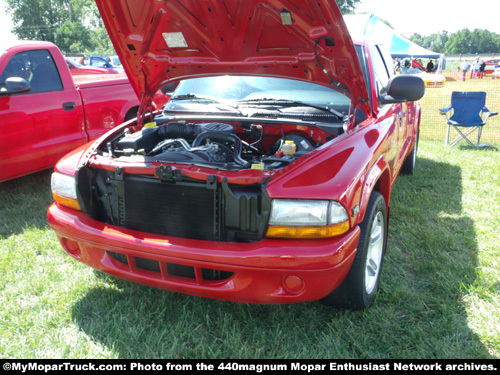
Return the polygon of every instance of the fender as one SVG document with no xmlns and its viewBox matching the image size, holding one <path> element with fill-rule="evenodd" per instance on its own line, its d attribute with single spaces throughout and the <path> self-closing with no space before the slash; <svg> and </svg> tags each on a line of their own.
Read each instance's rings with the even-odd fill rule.
<svg viewBox="0 0 500 375">
<path fill-rule="evenodd" d="M 414 121 L 412 129 L 412 140 L 411 144 L 409 148 L 408 154 L 410 153 L 417 138 L 416 138 L 419 131 L 421 120 L 421 109 L 420 105 L 416 104 L 415 105 L 415 113 L 413 117 L 413 121 Z"/>
<path fill-rule="evenodd" d="M 359 213 L 357 223 L 358 224 L 362 222 L 366 213 L 369 200 L 373 190 L 378 190 L 383 195 L 386 202 L 387 209 L 389 209 L 389 204 L 391 188 L 389 167 L 383 154 L 372 166 L 368 171 L 364 180 L 360 197 L 359 206 Z"/>
</svg>

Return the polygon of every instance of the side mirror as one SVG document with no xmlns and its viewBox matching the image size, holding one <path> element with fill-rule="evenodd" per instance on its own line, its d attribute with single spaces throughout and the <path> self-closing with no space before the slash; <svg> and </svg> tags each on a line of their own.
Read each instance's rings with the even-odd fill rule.
<svg viewBox="0 0 500 375">
<path fill-rule="evenodd" d="M 4 83 L 4 87 L 0 89 L 0 96 L 4 96 L 12 94 L 23 93 L 31 91 L 31 86 L 27 80 L 20 77 L 11 77 L 6 79 Z"/>
<path fill-rule="evenodd" d="M 416 101 L 421 99 L 425 93 L 425 84 L 421 77 L 413 75 L 398 75 L 390 78 L 387 88 L 387 95 L 379 97 L 379 103 L 384 104 L 399 103 L 409 101 Z"/>
</svg>

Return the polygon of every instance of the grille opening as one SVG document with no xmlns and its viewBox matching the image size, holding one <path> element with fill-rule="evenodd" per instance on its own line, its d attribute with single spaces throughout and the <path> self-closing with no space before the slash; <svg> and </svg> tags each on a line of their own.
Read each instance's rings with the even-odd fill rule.
<svg viewBox="0 0 500 375">
<path fill-rule="evenodd" d="M 217 281 L 224 280 L 229 278 L 234 274 L 233 272 L 210 269 L 203 268 L 202 271 L 202 275 L 204 280 L 211 281 Z"/>
<path fill-rule="evenodd" d="M 190 278 L 195 279 L 195 272 L 194 267 L 182 265 L 171 263 L 167 263 L 167 271 L 170 276 L 176 276 Z"/>
<path fill-rule="evenodd" d="M 111 256 L 111 257 L 119 262 L 123 263 L 127 265 L 128 265 L 128 260 L 126 256 L 126 255 L 123 254 L 110 251 L 107 251 L 107 254 Z"/>
<path fill-rule="evenodd" d="M 166 265 L 168 276 L 181 277 L 192 279 L 196 279 L 195 267 L 191 266 L 182 265 L 174 263 L 166 263 Z M 233 272 L 219 270 L 206 268 L 202 268 L 201 272 L 203 280 L 208 281 L 220 281 L 225 280 L 233 276 Z M 161 271 L 160 262 L 155 260 L 139 257 L 134 257 L 136 268 L 157 273 L 158 273 L 161 278 Z M 124 264 L 128 265 L 127 255 L 111 251 L 107 251 L 107 254 L 117 261 Z"/>
<path fill-rule="evenodd" d="M 161 273 L 160 266 L 159 262 L 154 260 L 144 258 L 136 257 L 135 258 L 136 266 L 138 269 L 142 269 L 154 272 Z"/>
</svg>

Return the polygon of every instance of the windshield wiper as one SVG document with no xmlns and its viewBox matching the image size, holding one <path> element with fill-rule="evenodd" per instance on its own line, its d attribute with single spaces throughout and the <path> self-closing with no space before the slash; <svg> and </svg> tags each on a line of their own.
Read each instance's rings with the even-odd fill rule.
<svg viewBox="0 0 500 375">
<path fill-rule="evenodd" d="M 238 105 L 243 104 L 273 105 L 277 105 L 285 107 L 289 106 L 298 107 L 302 106 L 317 109 L 323 111 L 328 112 L 336 116 L 339 120 L 344 121 L 347 119 L 347 116 L 340 112 L 334 109 L 327 106 L 321 106 L 299 101 L 293 100 L 284 99 L 266 98 L 256 98 L 254 99 L 242 100 L 238 101 Z"/>
<path fill-rule="evenodd" d="M 243 115 L 243 114 L 239 108 L 235 106 L 231 105 L 226 102 L 212 97 L 206 96 L 190 93 L 187 94 L 177 95 L 171 98 L 170 97 L 170 101 L 191 101 L 202 102 L 204 101 L 210 103 L 214 103 L 223 105 L 236 111 L 240 114 Z"/>
</svg>

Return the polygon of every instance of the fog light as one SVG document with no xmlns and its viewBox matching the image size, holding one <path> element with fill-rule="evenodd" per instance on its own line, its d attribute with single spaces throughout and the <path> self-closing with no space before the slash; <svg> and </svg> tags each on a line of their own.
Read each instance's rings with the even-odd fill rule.
<svg viewBox="0 0 500 375">
<path fill-rule="evenodd" d="M 62 246 L 67 253 L 72 256 L 79 259 L 81 258 L 81 251 L 78 242 L 71 240 L 68 239 L 63 237 L 60 240 Z"/>
<path fill-rule="evenodd" d="M 305 283 L 304 282 L 300 277 L 294 276 L 285 276 L 283 280 L 283 285 L 286 290 L 291 293 L 296 294 L 297 294 L 303 291 L 305 287 Z"/>
</svg>

